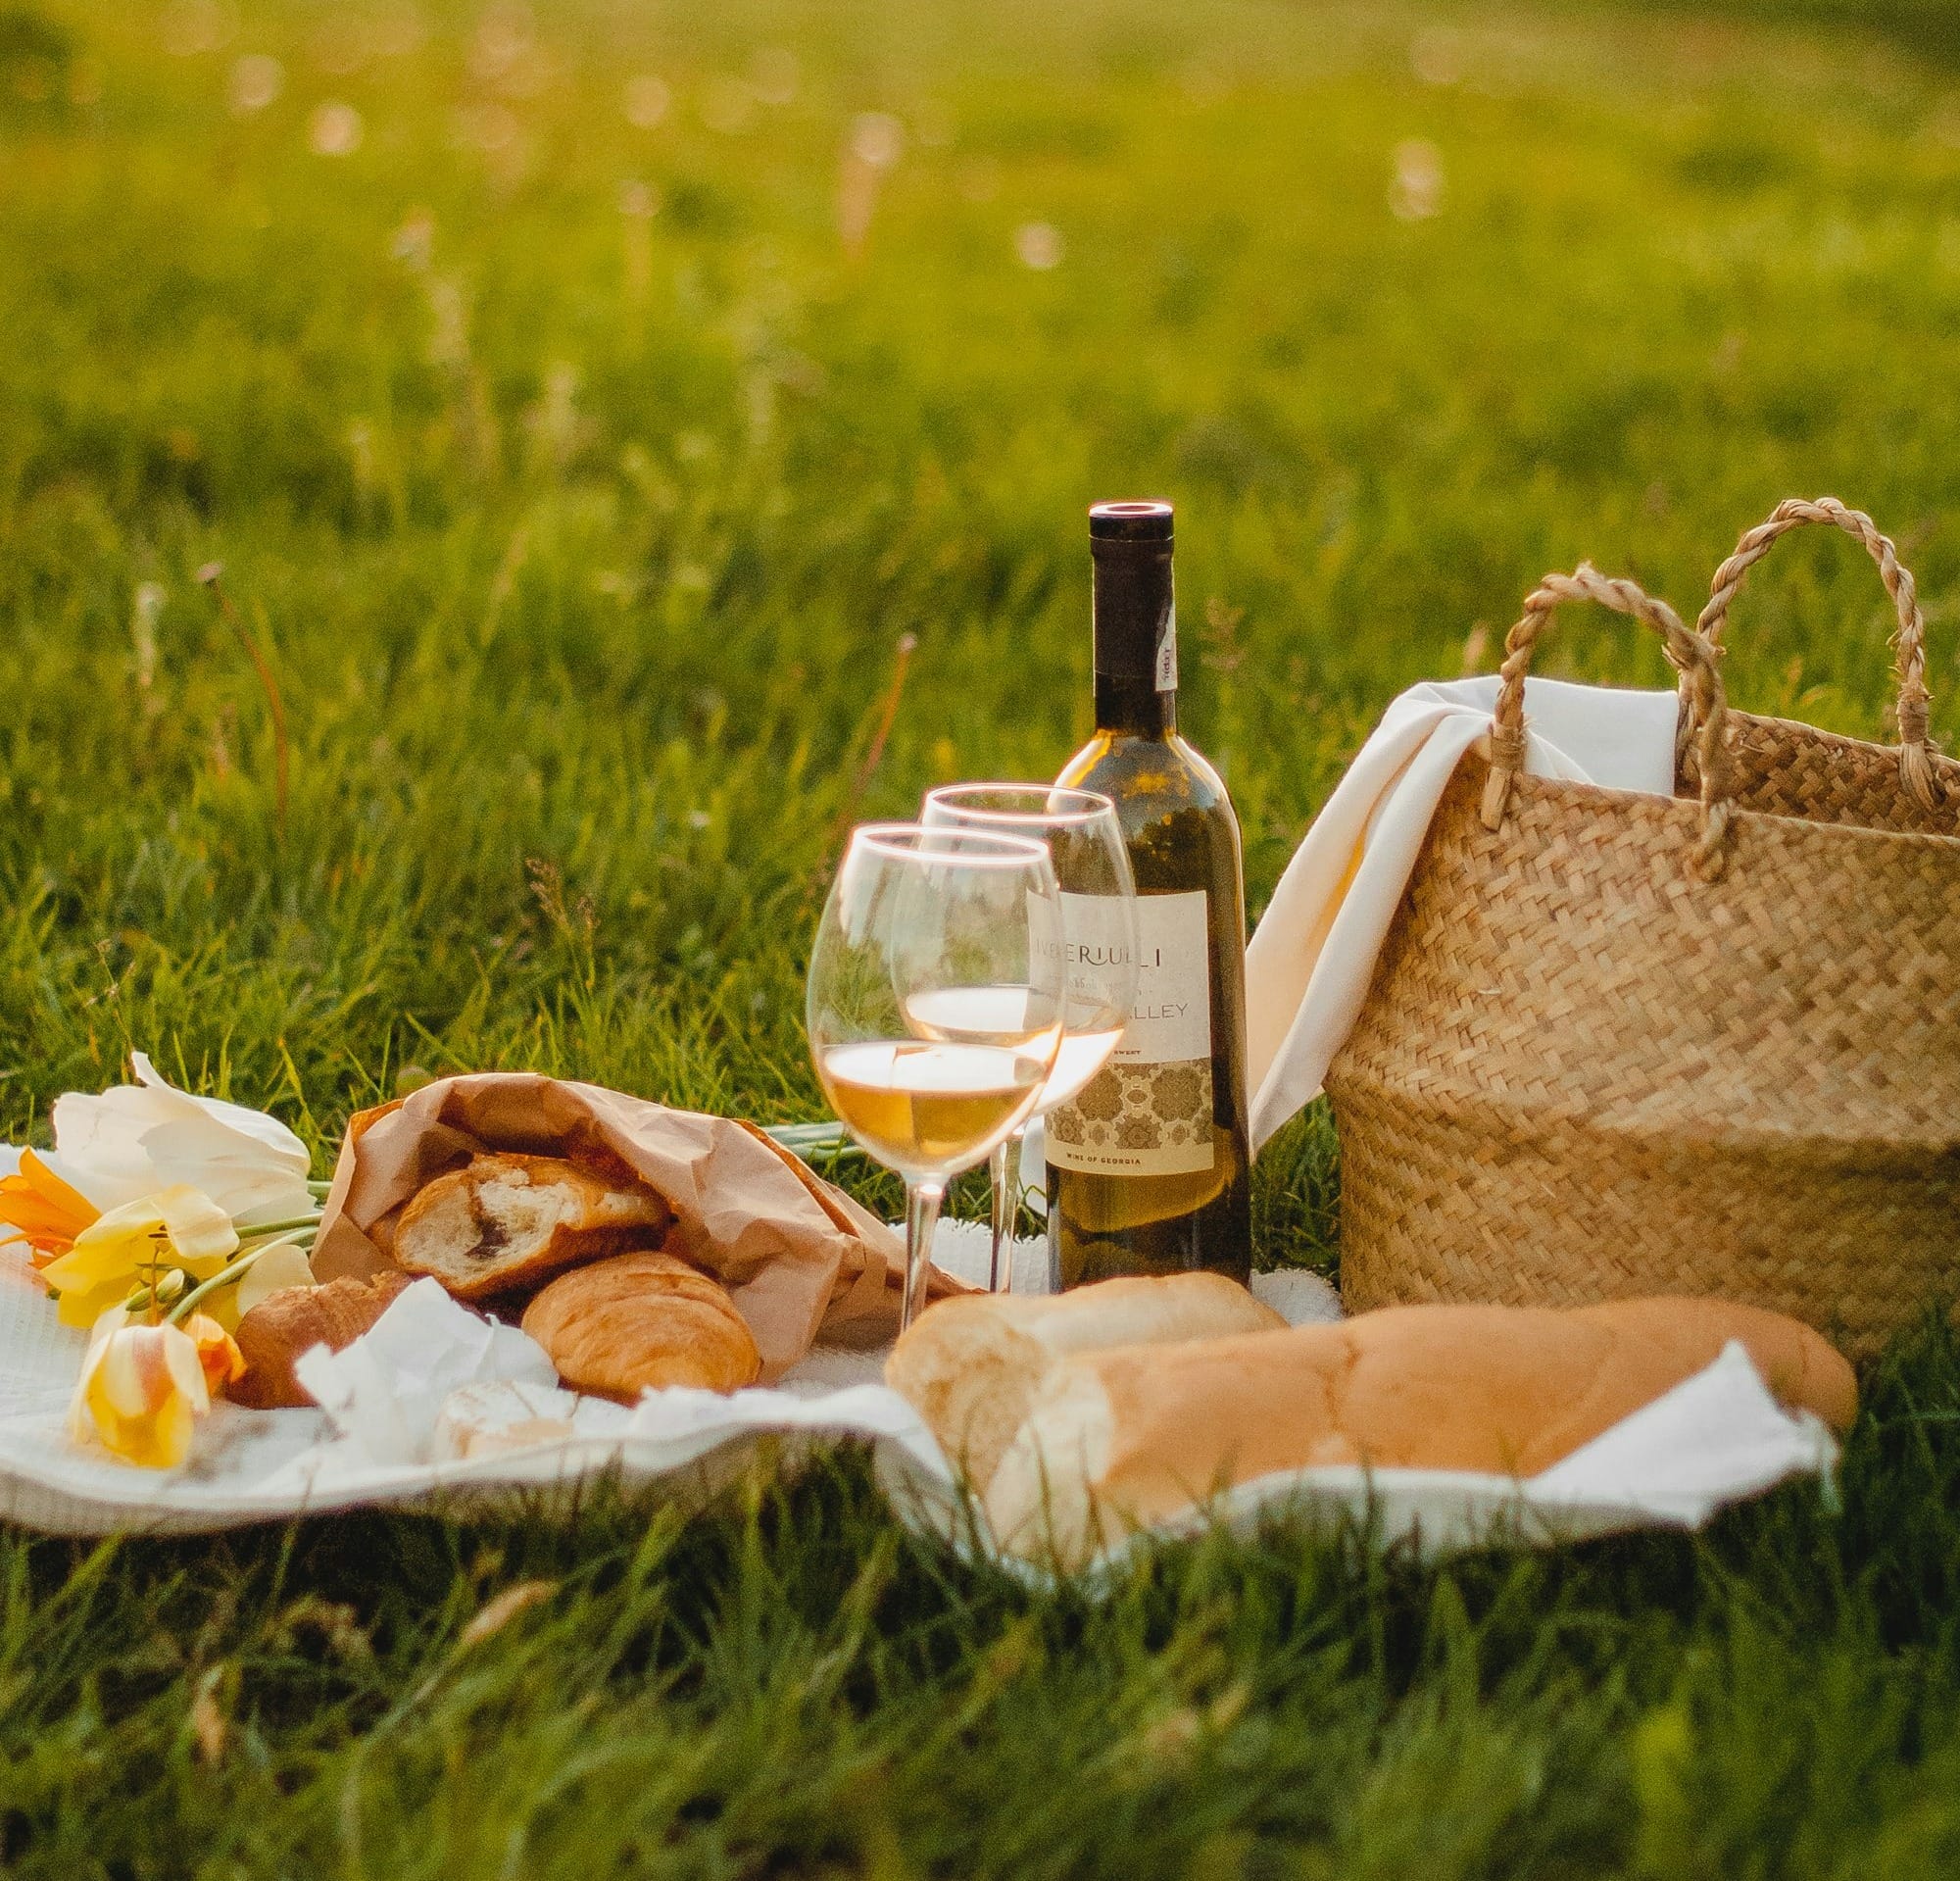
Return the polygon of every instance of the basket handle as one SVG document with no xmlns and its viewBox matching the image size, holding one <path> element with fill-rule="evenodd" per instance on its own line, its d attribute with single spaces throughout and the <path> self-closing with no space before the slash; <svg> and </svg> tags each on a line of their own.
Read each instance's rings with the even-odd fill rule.
<svg viewBox="0 0 1960 1881">
<path fill-rule="evenodd" d="M 1893 542 L 1878 529 L 1870 517 L 1828 495 L 1812 500 L 1793 498 L 1781 503 L 1771 517 L 1746 532 L 1713 577 L 1710 598 L 1696 623 L 1698 632 L 1719 647 L 1731 603 L 1748 569 L 1761 559 L 1780 536 L 1806 523 L 1832 524 L 1858 539 L 1873 559 L 1896 611 L 1898 624 L 1893 640 L 1898 688 L 1896 709 L 1901 781 L 1925 810 L 1938 811 L 1942 794 L 1935 777 L 1928 747 L 1929 693 L 1924 681 L 1924 621 L 1912 573 L 1898 563 Z M 1682 719 L 1683 750 L 1691 725 L 1686 710 Z M 1684 706 L 1690 704 L 1684 681 Z"/>
<path fill-rule="evenodd" d="M 1502 824 L 1515 777 L 1524 767 L 1526 750 L 1524 693 L 1534 646 L 1559 601 L 1592 600 L 1649 625 L 1663 638 L 1670 660 L 1680 668 L 1696 715 L 1700 756 L 1702 827 L 1693 858 L 1696 870 L 1706 880 L 1719 875 L 1727 860 L 1731 813 L 1731 780 L 1726 732 L 1727 699 L 1719 671 L 1719 649 L 1700 632 L 1687 629 L 1669 604 L 1648 595 L 1631 580 L 1604 576 L 1584 561 L 1572 574 L 1548 573 L 1525 601 L 1523 615 L 1507 634 L 1500 688 L 1490 738 L 1493 758 L 1480 810 L 1484 826 L 1494 831 Z"/>
</svg>

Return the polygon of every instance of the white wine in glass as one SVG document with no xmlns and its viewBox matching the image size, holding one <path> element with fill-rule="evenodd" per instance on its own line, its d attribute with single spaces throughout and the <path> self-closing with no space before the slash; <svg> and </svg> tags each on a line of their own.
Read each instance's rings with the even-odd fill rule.
<svg viewBox="0 0 1960 1881">
<path fill-rule="evenodd" d="M 1062 1030 L 1063 979 L 1060 898 L 1047 847 L 1022 838 L 908 824 L 869 824 L 855 831 L 819 922 L 807 984 L 807 1020 L 813 1063 L 830 1103 L 856 1142 L 905 1179 L 907 1188 L 906 1283 L 901 1316 L 902 1330 L 923 1306 L 931 1239 L 946 1185 L 955 1175 L 980 1163 L 1030 1114 L 1055 1063 Z M 938 1034 L 917 1017 L 938 1009 L 961 1015 L 956 1035 Z"/>
<path fill-rule="evenodd" d="M 853 1135 L 888 1166 L 904 1170 L 968 1165 L 1024 1110 L 1041 1077 L 1038 1060 L 1002 1045 L 915 1041 L 837 1045 L 824 1054 L 820 1073 L 835 1110 Z"/>
<path fill-rule="evenodd" d="M 1056 1060 L 1027 1119 L 1074 1098 L 1103 1065 L 1120 1040 L 1133 1009 L 1138 975 L 1137 913 L 1131 864 L 1114 804 L 1102 793 L 1066 787 L 1005 783 L 952 784 L 927 793 L 920 817 L 924 826 L 1018 836 L 1044 844 L 1054 867 L 1060 899 L 1064 963 L 1062 1037 Z M 1015 988 L 987 986 L 951 989 L 914 1002 L 908 1015 L 918 1029 L 933 1038 L 961 1041 L 1011 1014 Z M 1021 1124 L 1004 1137 L 993 1154 L 993 1240 L 990 1285 L 997 1292 L 1010 1289 L 1013 1228 L 1018 1212 Z"/>
</svg>

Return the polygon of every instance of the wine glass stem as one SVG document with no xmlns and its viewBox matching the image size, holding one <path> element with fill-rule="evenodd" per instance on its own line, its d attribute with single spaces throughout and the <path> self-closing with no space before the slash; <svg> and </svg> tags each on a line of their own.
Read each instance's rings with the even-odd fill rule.
<svg viewBox="0 0 1960 1881">
<path fill-rule="evenodd" d="M 1024 1131 L 1016 1129 L 994 1150 L 991 1163 L 992 1190 L 992 1240 L 989 1290 L 995 1293 L 1011 1293 L 1014 1232 L 1018 1215 L 1020 1156 Z"/>
<path fill-rule="evenodd" d="M 925 1305 L 932 1240 L 945 1191 L 944 1183 L 920 1182 L 907 1185 L 906 1249 L 906 1264 L 900 1329 L 905 1332 Z"/>
</svg>

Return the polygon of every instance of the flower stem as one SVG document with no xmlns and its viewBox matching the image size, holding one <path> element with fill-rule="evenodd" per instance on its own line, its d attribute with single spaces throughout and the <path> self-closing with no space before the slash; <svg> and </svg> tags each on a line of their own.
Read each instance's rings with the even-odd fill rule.
<svg viewBox="0 0 1960 1881">
<path fill-rule="evenodd" d="M 219 1272 L 190 1290 L 172 1308 L 165 1323 L 179 1324 L 187 1313 L 208 1295 L 221 1287 L 235 1282 L 262 1256 L 281 1243 L 270 1242 L 238 1257 Z"/>
<path fill-rule="evenodd" d="M 151 1310 L 161 1303 L 159 1297 L 174 1278 L 181 1284 L 181 1269 L 165 1269 L 155 1280 L 138 1286 L 122 1303 L 123 1311 Z M 170 1290 L 173 1293 L 178 1289 L 173 1287 Z"/>
<path fill-rule="evenodd" d="M 321 1216 L 316 1212 L 305 1215 L 244 1228 L 239 1231 L 241 1244 L 308 1229 L 318 1228 Z"/>
</svg>

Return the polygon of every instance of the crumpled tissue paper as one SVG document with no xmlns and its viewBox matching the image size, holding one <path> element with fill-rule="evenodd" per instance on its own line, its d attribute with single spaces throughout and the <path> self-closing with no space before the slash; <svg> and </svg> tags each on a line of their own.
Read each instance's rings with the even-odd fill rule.
<svg viewBox="0 0 1960 1881">
<path fill-rule="evenodd" d="M 461 1306 L 433 1279 L 423 1278 L 402 1291 L 368 1331 L 338 1352 L 318 1344 L 301 1356 L 294 1369 L 299 1382 L 328 1414 L 339 1434 L 360 1448 L 374 1463 L 400 1465 L 430 1461 L 437 1422 L 449 1395 L 466 1386 L 494 1382 L 557 1385 L 557 1370 L 541 1346 L 519 1329 L 485 1319 Z"/>
</svg>

